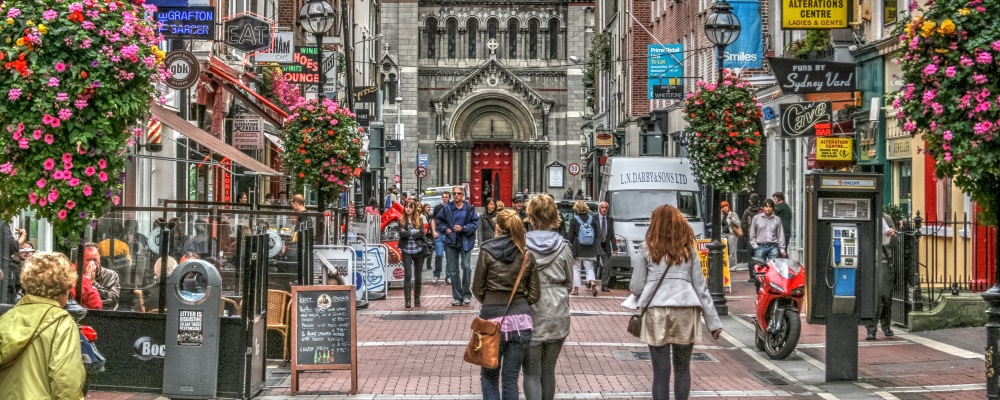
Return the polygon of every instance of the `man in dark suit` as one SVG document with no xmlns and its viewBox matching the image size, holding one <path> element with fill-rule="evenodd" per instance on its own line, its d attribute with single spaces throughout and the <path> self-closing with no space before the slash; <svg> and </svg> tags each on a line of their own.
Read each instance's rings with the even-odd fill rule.
<svg viewBox="0 0 1000 400">
<path fill-rule="evenodd" d="M 601 253 L 599 257 L 601 268 L 601 278 L 602 284 L 600 289 L 604 292 L 610 292 L 610 279 L 612 275 L 610 260 L 611 256 L 617 254 L 617 250 L 613 222 L 608 215 L 609 210 L 609 206 L 607 202 L 601 202 L 599 206 L 599 212 L 597 218 L 597 229 L 600 241 L 600 245 Z"/>
</svg>

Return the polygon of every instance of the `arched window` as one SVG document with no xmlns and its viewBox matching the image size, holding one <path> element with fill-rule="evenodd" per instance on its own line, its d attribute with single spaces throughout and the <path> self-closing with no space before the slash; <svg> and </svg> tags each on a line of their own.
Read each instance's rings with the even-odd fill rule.
<svg viewBox="0 0 1000 400">
<path fill-rule="evenodd" d="M 517 59 L 517 45 L 518 41 L 519 21 L 516 19 L 511 19 L 508 23 L 508 47 L 509 49 L 508 54 L 509 58 L 513 59 Z"/>
<path fill-rule="evenodd" d="M 435 57 L 435 50 L 437 27 L 437 21 L 433 18 L 429 18 L 425 23 L 425 28 L 427 36 L 427 58 L 434 59 Z"/>
<path fill-rule="evenodd" d="M 447 55 L 449 59 L 456 59 L 457 33 L 457 19 L 453 18 L 449 18 L 447 22 L 447 36 L 448 42 Z"/>
<path fill-rule="evenodd" d="M 558 37 L 559 29 L 559 22 L 555 19 L 549 20 L 549 59 L 559 59 L 559 35 Z"/>
<path fill-rule="evenodd" d="M 478 26 L 478 22 L 475 18 L 470 18 L 467 23 L 468 37 L 468 58 L 472 59 L 477 58 L 477 48 Z"/>
<path fill-rule="evenodd" d="M 528 35 L 529 33 L 529 46 L 528 51 L 529 59 L 537 59 L 538 57 L 537 51 L 538 43 L 538 39 L 539 21 L 536 19 L 531 19 L 529 22 Z"/>
<path fill-rule="evenodd" d="M 382 73 L 381 76 L 382 80 L 381 87 L 382 91 L 385 95 L 383 102 L 386 102 L 390 104 L 395 104 L 398 91 L 398 84 L 397 75 L 394 73 Z"/>
<path fill-rule="evenodd" d="M 496 18 L 492 18 L 488 20 L 487 30 L 488 38 L 493 39 L 497 39 L 498 30 L 498 26 L 499 22 Z"/>
</svg>

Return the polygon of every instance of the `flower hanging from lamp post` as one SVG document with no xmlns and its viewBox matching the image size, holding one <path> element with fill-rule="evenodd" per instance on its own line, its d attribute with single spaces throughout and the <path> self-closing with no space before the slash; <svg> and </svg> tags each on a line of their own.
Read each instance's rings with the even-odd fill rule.
<svg viewBox="0 0 1000 400">
<path fill-rule="evenodd" d="M 723 288 L 723 246 L 721 242 L 721 228 L 719 204 L 719 191 L 715 184 L 710 189 L 710 211 L 712 231 L 712 241 L 707 247 L 709 251 L 709 288 L 719 315 L 729 315 Z M 724 60 L 725 48 L 736 40 L 740 33 L 740 22 L 736 15 L 732 13 L 732 7 L 723 0 L 719 0 L 713 7 L 713 13 L 707 17 L 704 29 L 708 40 L 717 46 L 718 80 L 719 85 L 723 82 Z"/>
<path fill-rule="evenodd" d="M 301 9 L 298 18 L 298 23 L 306 32 L 314 35 L 317 46 L 317 64 L 319 72 L 319 77 L 317 93 L 317 100 L 325 94 L 326 75 L 323 66 L 323 36 L 336 25 L 337 19 L 337 14 L 331 5 L 326 0 L 309 0 Z"/>
</svg>

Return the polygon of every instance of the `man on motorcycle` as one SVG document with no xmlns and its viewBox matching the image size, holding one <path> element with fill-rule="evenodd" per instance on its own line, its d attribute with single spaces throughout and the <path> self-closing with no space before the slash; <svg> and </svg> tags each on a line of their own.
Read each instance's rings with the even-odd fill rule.
<svg viewBox="0 0 1000 400">
<path fill-rule="evenodd" d="M 751 225 L 749 236 L 750 244 L 754 251 L 754 257 L 765 259 L 771 259 L 779 257 L 786 257 L 786 240 L 780 218 L 775 215 L 774 210 L 775 203 L 770 198 L 764 201 L 763 209 L 763 213 L 754 216 Z"/>
</svg>

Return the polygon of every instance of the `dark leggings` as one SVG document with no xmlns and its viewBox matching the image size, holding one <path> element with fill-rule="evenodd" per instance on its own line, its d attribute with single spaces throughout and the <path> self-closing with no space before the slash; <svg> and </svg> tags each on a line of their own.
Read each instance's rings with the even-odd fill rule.
<svg viewBox="0 0 1000 400">
<path fill-rule="evenodd" d="M 523 371 L 524 377 L 523 389 L 526 400 L 550 400 L 554 398 L 555 390 L 555 368 L 565 339 L 558 339 L 533 344 L 528 350 L 528 354 Z"/>
<path fill-rule="evenodd" d="M 694 345 L 668 344 L 660 347 L 649 346 L 650 350 L 653 369 L 653 376 L 652 399 L 657 400 L 669 400 L 670 394 L 671 359 L 673 364 L 674 376 L 674 393 L 677 400 L 688 400 L 691 386 L 690 371 L 690 362 Z M 671 347 L 673 351 L 673 358 L 671 358 Z"/>
</svg>

